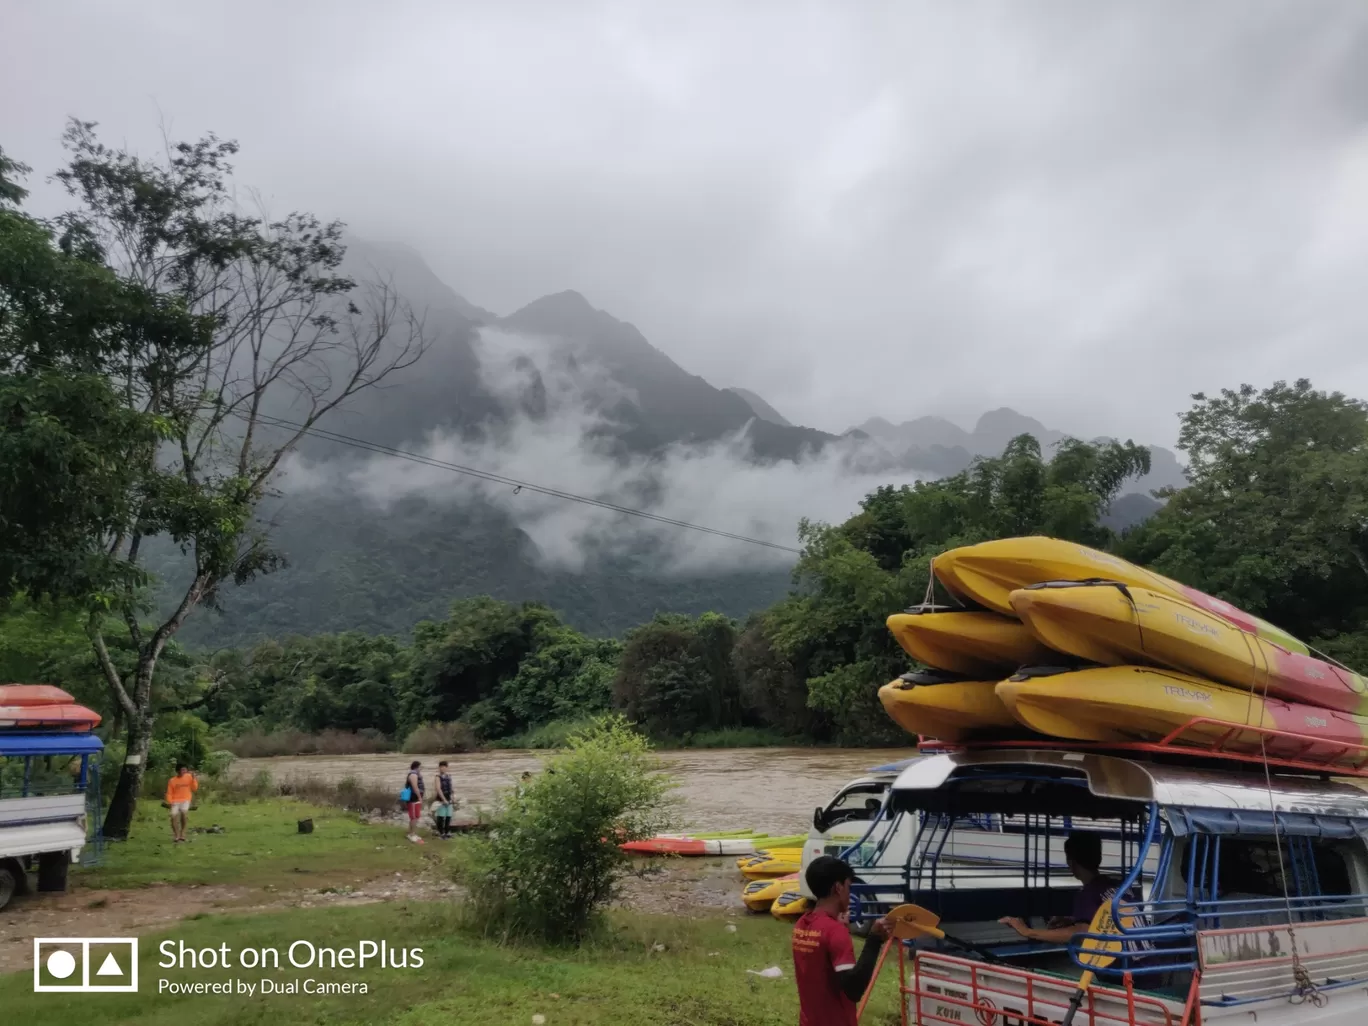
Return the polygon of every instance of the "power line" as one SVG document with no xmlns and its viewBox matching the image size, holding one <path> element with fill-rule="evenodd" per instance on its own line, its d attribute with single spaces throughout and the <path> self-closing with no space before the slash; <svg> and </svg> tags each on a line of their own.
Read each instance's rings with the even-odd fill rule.
<svg viewBox="0 0 1368 1026">
<path fill-rule="evenodd" d="M 653 512 L 623 506 L 603 500 L 564 491 L 480 469 L 442 460 L 378 443 L 279 418 L 258 414 L 255 419 L 262 424 L 300 431 L 315 437 L 378 454 L 393 457 L 511 487 L 517 492 L 524 490 L 547 496 L 588 505 L 674 527 L 691 530 L 721 538 L 801 555 L 801 549 L 786 545 L 664 516 Z"/>
</svg>

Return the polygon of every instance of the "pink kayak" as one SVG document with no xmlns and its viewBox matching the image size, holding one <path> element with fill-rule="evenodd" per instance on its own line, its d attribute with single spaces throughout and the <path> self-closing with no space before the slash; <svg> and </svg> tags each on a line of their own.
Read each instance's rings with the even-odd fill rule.
<svg viewBox="0 0 1368 1026">
<path fill-rule="evenodd" d="M 43 706 L 68 704 L 74 701 L 73 696 L 59 688 L 49 685 L 9 684 L 0 686 L 0 707 L 29 706 Z"/>
</svg>

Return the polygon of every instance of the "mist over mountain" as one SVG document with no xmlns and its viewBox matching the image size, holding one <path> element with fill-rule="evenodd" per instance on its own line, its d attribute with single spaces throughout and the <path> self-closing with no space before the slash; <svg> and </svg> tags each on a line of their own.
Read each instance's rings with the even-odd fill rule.
<svg viewBox="0 0 1368 1026">
<path fill-rule="evenodd" d="M 358 396 L 325 425 L 329 430 L 415 454 L 418 459 L 376 455 L 333 441 L 310 439 L 284 464 L 278 500 L 262 511 L 288 567 L 221 596 L 222 612 L 193 619 L 183 634 L 192 643 L 234 643 L 282 634 L 357 629 L 403 633 L 419 619 L 441 615 L 452 598 L 478 594 L 546 602 L 583 630 L 616 634 L 660 611 L 719 611 L 739 617 L 775 601 L 787 590 L 800 518 L 840 521 L 875 487 L 958 472 L 979 455 L 997 455 L 1016 434 L 1034 433 L 1046 449 L 1065 435 L 1007 408 L 984 413 L 970 432 L 940 417 L 923 417 L 896 425 L 876 417 L 840 436 L 793 424 L 753 391 L 717 387 L 681 367 L 634 328 L 570 290 L 542 297 L 502 317 L 478 306 L 441 281 L 412 249 L 352 239 L 346 267 L 359 278 L 388 280 L 422 317 L 431 348 L 419 362 Z M 1114 526 L 1135 524 L 1159 506 L 1142 491 L 1182 481 L 1173 453 L 1154 448 L 1155 469 L 1112 509 Z M 623 513 L 613 507 L 633 509 L 771 543 L 749 544 Z M 591 498 L 600 505 L 580 503 L 497 480 L 490 475 Z"/>
</svg>

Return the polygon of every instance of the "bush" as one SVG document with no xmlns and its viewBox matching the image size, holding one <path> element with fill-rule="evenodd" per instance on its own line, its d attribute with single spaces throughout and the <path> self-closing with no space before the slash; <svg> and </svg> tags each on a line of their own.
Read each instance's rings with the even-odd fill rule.
<svg viewBox="0 0 1368 1026">
<path fill-rule="evenodd" d="M 476 735 L 469 725 L 461 721 L 444 723 L 426 723 L 413 730 L 404 741 L 401 750 L 404 754 L 439 755 L 474 751 L 478 746 Z"/>
<path fill-rule="evenodd" d="M 497 740 L 490 747 L 512 749 L 556 749 L 568 747 L 570 738 L 592 727 L 597 721 L 597 717 L 589 716 L 572 719 L 558 719 L 530 729 L 522 733 Z"/>
<path fill-rule="evenodd" d="M 619 717 L 606 717 L 569 739 L 569 750 L 553 757 L 532 781 L 501 797 L 490 836 L 472 844 L 460 878 L 470 887 L 469 911 L 484 932 L 551 943 L 578 943 L 588 934 L 614 896 L 629 860 L 616 842 L 651 836 L 667 826 L 672 808 L 670 779 L 654 766 L 647 741 Z"/>
</svg>

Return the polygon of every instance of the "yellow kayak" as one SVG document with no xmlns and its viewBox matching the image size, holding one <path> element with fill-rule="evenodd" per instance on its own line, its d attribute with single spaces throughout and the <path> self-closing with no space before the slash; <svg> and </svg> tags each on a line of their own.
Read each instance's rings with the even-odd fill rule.
<svg viewBox="0 0 1368 1026">
<path fill-rule="evenodd" d="M 791 838 L 782 838 L 783 843 L 778 846 L 759 850 L 749 855 L 738 857 L 736 861 L 738 869 L 744 870 L 749 866 L 755 865 L 772 857 L 791 858 L 800 858 L 803 850 L 802 842 L 806 841 L 806 836 L 796 836 Z"/>
<path fill-rule="evenodd" d="M 912 734 L 953 743 L 984 739 L 999 739 L 1024 736 L 1021 726 L 996 694 L 997 680 L 923 683 L 916 679 L 928 675 L 908 674 L 880 688 L 879 698 L 889 716 L 905 730 Z"/>
<path fill-rule="evenodd" d="M 1298 702 L 1368 715 L 1368 679 L 1322 660 L 1288 651 L 1174 595 L 1137 587 L 1121 588 L 1113 585 L 1054 583 L 1011 592 L 1011 606 L 1039 639 L 1054 648 L 1103 665 L 1151 664 L 1193 674 L 1229 685 Z"/>
<path fill-rule="evenodd" d="M 950 550 L 934 558 L 932 566 L 936 578 L 955 594 L 1006 615 L 1015 615 L 1010 602 L 1010 592 L 1044 582 L 1106 580 L 1174 595 L 1227 620 L 1240 629 L 1259 636 L 1293 652 L 1308 653 L 1306 645 L 1288 633 L 1221 600 L 1140 567 L 1121 558 L 1074 543 L 1046 537 L 1021 537 L 992 541 Z"/>
<path fill-rule="evenodd" d="M 742 875 L 749 879 L 768 878 L 796 873 L 801 867 L 802 849 L 792 849 L 787 851 L 778 851 L 754 860 L 741 868 Z"/>
<path fill-rule="evenodd" d="M 914 610 L 887 617 L 887 626 L 903 649 L 915 659 L 931 667 L 973 678 L 999 677 L 1024 665 L 1036 665 L 1049 662 L 1053 654 L 1018 620 L 990 612 Z"/>
<path fill-rule="evenodd" d="M 1186 674 L 1144 667 L 1123 666 L 1091 668 L 1042 677 L 1019 676 L 997 684 L 997 694 L 1016 718 L 1033 729 L 1055 737 L 1094 742 L 1156 741 L 1177 733 L 1173 740 L 1189 746 L 1219 746 L 1226 751 L 1253 754 L 1264 748 L 1270 756 L 1302 757 L 1306 754 L 1354 762 L 1363 759 L 1362 747 L 1368 737 L 1368 718 L 1260 696 Z M 1307 748 L 1308 737 L 1323 741 L 1312 754 Z M 1269 729 L 1297 736 L 1288 739 L 1266 734 Z M 1263 730 L 1242 730 L 1245 725 Z"/>
<path fill-rule="evenodd" d="M 742 893 L 742 901 L 750 911 L 761 912 L 769 911 L 777 898 L 786 891 L 794 890 L 798 885 L 798 877 L 796 872 L 778 878 L 750 881 L 744 887 Z"/>
<path fill-rule="evenodd" d="M 811 901 L 795 889 L 783 893 L 774 900 L 770 910 L 772 915 L 777 918 L 784 919 L 795 918 L 800 916 L 810 908 Z"/>
</svg>

